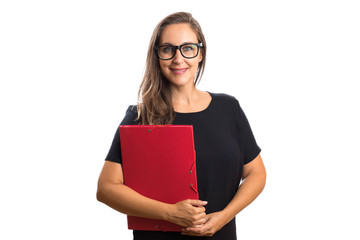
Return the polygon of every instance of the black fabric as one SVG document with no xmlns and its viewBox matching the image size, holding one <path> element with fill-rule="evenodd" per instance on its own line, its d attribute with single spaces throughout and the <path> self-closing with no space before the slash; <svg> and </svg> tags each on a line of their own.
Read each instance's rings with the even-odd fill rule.
<svg viewBox="0 0 360 240">
<path fill-rule="evenodd" d="M 206 210 L 207 214 L 224 209 L 234 196 L 237 190 L 241 180 L 243 165 L 252 161 L 261 151 L 256 142 L 247 119 L 238 102 L 235 98 L 229 95 L 216 93 L 210 93 L 212 99 L 208 107 L 203 111 L 192 113 L 177 113 L 173 125 L 193 125 L 196 156 L 197 176 L 198 183 L 199 199 L 207 201 Z M 179 233 L 168 232 L 170 233 L 143 231 L 134 231 L 134 240 L 167 239 L 165 240 L 187 239 L 236 240 L 236 235 L 235 218 L 211 237 L 195 237 L 183 236 Z M 121 155 L 119 129 L 117 129 L 112 145 L 105 160 L 121 163 Z M 128 125 L 139 124 L 134 120 L 137 116 L 136 107 L 130 106 L 127 111 L 126 115 L 120 125 Z"/>
</svg>

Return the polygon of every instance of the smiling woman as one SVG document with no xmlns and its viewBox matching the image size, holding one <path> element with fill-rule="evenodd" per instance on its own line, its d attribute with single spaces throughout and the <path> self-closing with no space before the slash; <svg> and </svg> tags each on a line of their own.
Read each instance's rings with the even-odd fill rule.
<svg viewBox="0 0 360 240">
<path fill-rule="evenodd" d="M 164 220 L 184 227 L 181 232 L 142 231 L 134 230 L 134 240 L 156 240 L 160 239 L 173 240 L 205 239 L 220 240 L 236 240 L 236 231 L 235 216 L 258 196 L 264 187 L 266 175 L 264 166 L 260 154 L 260 149 L 256 142 L 248 121 L 237 100 L 230 95 L 200 91 L 196 87 L 204 70 L 206 57 L 206 42 L 198 22 L 188 13 L 181 12 L 172 14 L 161 21 L 155 29 L 149 45 L 145 74 L 139 90 L 139 96 L 140 102 L 135 106 L 130 106 L 121 125 L 157 125 L 168 124 L 193 126 L 199 200 L 189 199 L 173 204 L 168 204 L 145 197 L 125 185 L 123 177 L 122 160 L 119 129 L 118 127 L 99 179 L 97 196 L 98 200 L 127 215 Z"/>
<path fill-rule="evenodd" d="M 202 53 L 199 54 L 198 40 L 195 33 L 189 24 L 184 23 L 182 24 L 173 24 L 165 27 L 161 35 L 159 43 L 160 47 L 158 53 L 159 56 L 164 55 L 168 57 L 167 59 L 161 59 L 160 64 L 160 68 L 165 78 L 170 81 L 175 88 L 186 88 L 191 89 L 194 84 L 194 79 L 198 69 L 199 64 L 202 60 Z"/>
<path fill-rule="evenodd" d="M 206 41 L 200 26 L 198 22 L 193 18 L 191 14 L 182 12 L 170 15 L 161 21 L 154 30 L 149 46 L 144 77 L 139 90 L 139 98 L 142 102 L 137 105 L 138 115 L 138 120 L 143 124 L 171 124 L 175 117 L 175 110 L 183 111 L 190 110 L 183 108 L 182 104 L 177 104 L 176 93 L 186 86 L 192 90 L 196 90 L 194 96 L 204 103 L 200 107 L 197 103 L 190 111 L 197 111 L 201 107 L 205 108 L 209 104 L 210 100 L 209 94 L 199 91 L 190 85 L 195 85 L 199 82 L 205 67 L 206 57 Z M 190 45 L 193 50 L 188 53 Z M 170 83 L 176 83 L 172 86 Z"/>
</svg>

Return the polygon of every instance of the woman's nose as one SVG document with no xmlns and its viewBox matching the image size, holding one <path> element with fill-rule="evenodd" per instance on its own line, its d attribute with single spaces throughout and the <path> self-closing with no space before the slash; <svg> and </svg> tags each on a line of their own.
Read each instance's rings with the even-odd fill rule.
<svg viewBox="0 0 360 240">
<path fill-rule="evenodd" d="M 176 51 L 175 55 L 173 59 L 174 62 L 178 63 L 182 63 L 184 59 L 179 49 L 176 49 Z"/>
</svg>

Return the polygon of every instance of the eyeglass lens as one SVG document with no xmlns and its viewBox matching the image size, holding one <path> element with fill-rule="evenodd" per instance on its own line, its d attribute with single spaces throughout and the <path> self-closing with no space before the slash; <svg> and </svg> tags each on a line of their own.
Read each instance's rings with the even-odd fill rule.
<svg viewBox="0 0 360 240">
<path fill-rule="evenodd" d="M 158 48 L 158 53 L 160 58 L 163 59 L 170 59 L 174 57 L 176 53 L 177 47 L 178 46 L 173 46 L 170 45 L 166 46 L 162 46 Z M 198 52 L 198 46 L 194 44 L 187 44 L 181 46 L 180 49 L 182 55 L 187 58 L 193 58 L 197 56 Z"/>
</svg>

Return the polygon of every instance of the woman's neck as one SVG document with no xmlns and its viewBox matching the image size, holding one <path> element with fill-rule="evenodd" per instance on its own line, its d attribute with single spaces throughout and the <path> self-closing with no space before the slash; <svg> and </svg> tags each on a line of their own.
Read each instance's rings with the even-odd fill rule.
<svg viewBox="0 0 360 240">
<path fill-rule="evenodd" d="M 185 89 L 172 91 L 173 98 L 172 99 L 172 104 L 175 111 L 176 112 L 195 112 L 200 111 L 207 107 L 208 106 L 210 101 L 211 101 L 211 95 L 206 92 L 199 90 L 194 87 L 193 88 L 186 90 Z"/>
<path fill-rule="evenodd" d="M 174 103 L 187 105 L 191 105 L 199 96 L 199 90 L 196 89 L 195 86 L 190 86 L 192 87 L 173 88 L 172 91 L 172 102 Z"/>
</svg>

